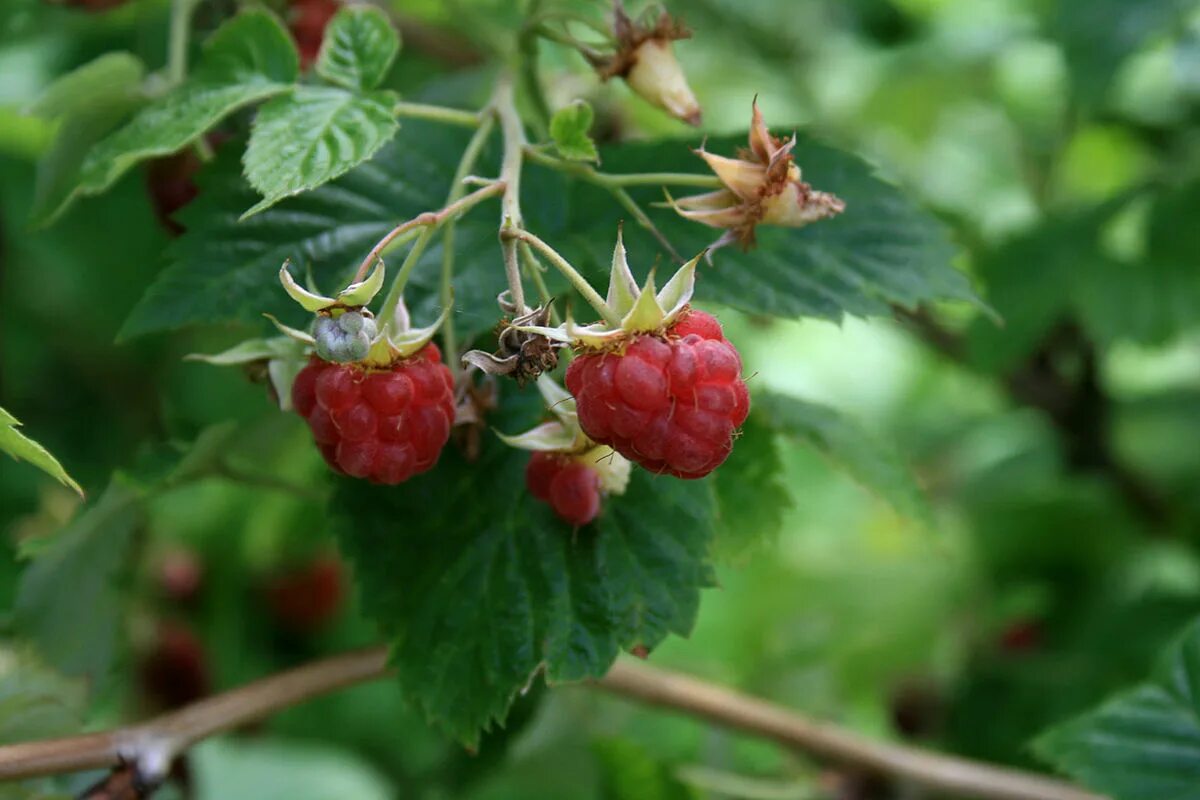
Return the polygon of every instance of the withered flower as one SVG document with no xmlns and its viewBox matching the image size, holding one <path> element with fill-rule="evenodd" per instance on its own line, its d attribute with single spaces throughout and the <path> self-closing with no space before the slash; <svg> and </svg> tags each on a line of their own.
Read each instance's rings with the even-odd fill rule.
<svg viewBox="0 0 1200 800">
<path fill-rule="evenodd" d="M 755 245 L 755 228 L 759 223 L 789 227 L 801 227 L 836 215 L 845 210 L 845 203 L 833 194 L 816 190 L 803 181 L 792 151 L 796 144 L 795 136 L 785 141 L 771 135 L 755 102 L 749 138 L 749 148 L 740 150 L 735 159 L 708 153 L 703 146 L 697 151 L 725 186 L 717 191 L 670 201 L 673 208 L 684 217 L 717 228 L 725 229 L 726 233 L 713 245 L 714 249 L 737 240 L 745 250 Z"/>
<path fill-rule="evenodd" d="M 494 354 L 479 350 L 468 351 L 463 357 L 463 365 L 472 365 L 490 375 L 505 375 L 513 377 L 521 387 L 528 381 L 535 379 L 542 373 L 553 370 L 558 364 L 559 350 L 566 344 L 551 339 L 544 335 L 522 329 L 530 327 L 547 327 L 550 321 L 551 303 L 547 304 L 510 320 L 502 320 L 498 328 L 498 348 Z M 512 314 L 517 310 L 504 292 L 497 300 L 505 313 Z"/>
<path fill-rule="evenodd" d="M 655 18 L 650 14 L 635 22 L 626 13 L 620 0 L 615 0 L 613 32 L 617 49 L 611 54 L 584 53 L 604 81 L 616 76 L 623 78 L 632 90 L 656 107 L 693 126 L 701 124 L 702 111 L 675 56 L 673 41 L 691 37 L 691 31 L 664 11 Z"/>
</svg>

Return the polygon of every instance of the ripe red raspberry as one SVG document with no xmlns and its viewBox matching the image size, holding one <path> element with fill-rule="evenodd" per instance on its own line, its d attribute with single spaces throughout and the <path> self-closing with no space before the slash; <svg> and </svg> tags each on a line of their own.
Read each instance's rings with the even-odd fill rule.
<svg viewBox="0 0 1200 800">
<path fill-rule="evenodd" d="M 147 703 L 157 709 L 170 709 L 182 706 L 204 697 L 211 692 L 212 682 L 206 648 L 193 629 L 185 622 L 161 621 L 158 626 L 154 643 L 138 664 L 139 682 Z"/>
<path fill-rule="evenodd" d="M 289 27 L 297 44 L 300 56 L 301 68 L 306 69 L 314 63 L 317 59 L 326 27 L 339 8 L 338 0 L 293 0 L 290 4 Z"/>
<path fill-rule="evenodd" d="M 579 459 L 564 454 L 538 451 L 532 454 L 525 473 L 527 488 L 534 497 L 550 505 L 560 518 L 575 526 L 583 526 L 592 521 L 599 514 L 601 503 L 601 479 L 597 470 Z"/>
<path fill-rule="evenodd" d="M 736 348 L 726 340 L 718 321 L 704 312 L 689 310 L 662 336 L 643 334 L 635 336 L 623 352 L 606 352 L 578 355 L 566 372 L 566 386 L 576 398 L 580 426 L 591 439 L 610 446 L 620 454 L 656 473 L 666 473 L 688 479 L 704 477 L 722 463 L 731 451 L 734 431 L 744 422 L 749 410 L 749 395 L 741 376 L 742 363 Z"/>
<path fill-rule="evenodd" d="M 298 375 L 291 390 L 294 409 L 306 419 L 324 459 L 337 471 L 383 484 L 398 484 L 433 467 L 449 437 L 455 409 L 452 372 L 442 363 L 437 345 L 430 343 L 416 354 L 385 369 L 368 368 L 357 364 L 337 364 L 314 358 Z"/>
<path fill-rule="evenodd" d="M 345 593 L 342 563 L 335 555 L 323 555 L 290 571 L 282 573 L 273 578 L 267 586 L 267 598 L 274 617 L 284 628 L 297 633 L 309 633 L 317 631 L 335 618 L 341 608 Z"/>
</svg>

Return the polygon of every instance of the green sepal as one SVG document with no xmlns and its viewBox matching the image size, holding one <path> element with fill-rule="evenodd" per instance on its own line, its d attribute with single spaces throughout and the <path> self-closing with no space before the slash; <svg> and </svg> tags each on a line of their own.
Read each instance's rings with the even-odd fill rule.
<svg viewBox="0 0 1200 800">
<path fill-rule="evenodd" d="M 291 261 L 285 261 L 281 267 L 279 275 L 281 283 L 287 294 L 303 308 L 307 311 L 315 313 L 335 305 L 339 302 L 334 298 L 329 297 L 312 292 L 299 285 L 291 275 L 288 269 Z"/>
</svg>

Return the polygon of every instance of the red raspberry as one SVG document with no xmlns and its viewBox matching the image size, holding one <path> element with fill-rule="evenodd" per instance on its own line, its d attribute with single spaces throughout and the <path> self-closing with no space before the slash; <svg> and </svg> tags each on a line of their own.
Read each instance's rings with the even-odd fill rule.
<svg viewBox="0 0 1200 800">
<path fill-rule="evenodd" d="M 315 632 L 333 620 L 341 609 L 345 593 L 342 563 L 335 555 L 323 555 L 290 571 L 279 574 L 270 581 L 267 587 L 267 596 L 273 615 L 284 628 L 297 633 Z"/>
<path fill-rule="evenodd" d="M 662 336 L 644 334 L 634 337 L 623 352 L 588 353 L 575 358 L 566 372 L 566 386 L 576 398 L 580 426 L 591 439 L 614 448 L 618 453 L 652 471 L 688 479 L 704 477 L 723 462 L 731 451 L 734 431 L 744 422 L 749 410 L 749 395 L 741 374 L 741 359 L 735 347 L 727 341 L 717 320 L 704 312 L 689 310 Z"/>
<path fill-rule="evenodd" d="M 212 683 L 207 652 L 201 640 L 189 625 L 183 622 L 161 621 L 158 626 L 156 637 L 151 649 L 143 657 L 138 665 L 140 685 L 147 700 L 156 708 L 168 709 L 180 707 L 203 697 L 211 692 Z"/>
<path fill-rule="evenodd" d="M 595 469 L 577 458 L 558 453 L 534 452 L 526 469 L 526 483 L 531 494 L 536 498 L 550 505 L 560 518 L 576 527 L 588 524 L 598 515 L 601 503 L 601 478 Z"/>
<path fill-rule="evenodd" d="M 302 68 L 306 69 L 316 61 L 327 25 L 340 7 L 337 0 L 293 0 L 290 4 L 289 27 L 297 44 Z"/>
<path fill-rule="evenodd" d="M 385 369 L 366 368 L 360 365 L 324 362 L 314 357 L 296 378 L 291 391 L 294 408 L 307 421 L 322 455 L 336 471 L 382 484 L 398 484 L 433 467 L 449 437 L 455 411 L 452 373 L 442 362 L 437 345 L 430 343 L 416 354 Z"/>
</svg>

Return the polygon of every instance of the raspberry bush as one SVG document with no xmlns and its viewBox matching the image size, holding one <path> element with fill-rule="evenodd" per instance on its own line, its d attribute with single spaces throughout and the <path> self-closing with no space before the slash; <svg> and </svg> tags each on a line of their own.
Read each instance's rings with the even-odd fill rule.
<svg viewBox="0 0 1200 800">
<path fill-rule="evenodd" d="M 939 39 L 975 18 L 973 3 L 689 3 L 286 0 L 15 0 L 1 10 L 0 156 L 6 369 L 0 449 L 59 481 L 50 489 L 21 468 L 0 480 L 12 540 L 10 646 L 0 642 L 0 698 L 11 680 L 63 701 L 38 735 L 183 704 L 314 657 L 381 642 L 393 677 L 384 690 L 272 722 L 298 740 L 319 729 L 373 744 L 394 785 L 460 795 L 531 718 L 541 734 L 576 709 L 543 688 L 602 680 L 622 654 L 659 662 L 670 636 L 691 636 L 708 588 L 752 598 L 743 609 L 710 618 L 697 649 L 735 654 L 705 667 L 777 693 L 823 685 L 854 719 L 979 757 L 1024 763 L 1032 753 L 1117 800 L 1184 797 L 1194 780 L 1194 704 L 1177 676 L 1196 671 L 1194 627 L 1167 654 L 1164 671 L 1130 694 L 1057 726 L 1145 668 L 1148 648 L 1184 626 L 1196 588 L 1192 385 L 1158 395 L 1145 388 L 1191 367 L 1186 342 L 1200 320 L 1195 268 L 1195 86 L 1180 77 L 1156 93 L 1146 85 L 1194 64 L 1195 16 L 1177 3 L 990 3 L 997 30 L 955 49 Z M 654 727 L 655 758 L 641 760 L 627 739 L 590 743 L 613 797 L 740 793 L 740 778 L 668 761 Z M 910 774 L 881 788 L 852 770 L 809 771 L 779 768 L 807 797 L 905 794 Z M 130 762 L 145 791 L 166 780 L 194 792 L 178 742 L 150 755 L 136 741 Z M 1128 662 L 1104 664 L 1069 648 L 1088 637 L 1130 643 Z M 843 326 L 833 357 L 810 343 L 818 321 Z M 1028 710 L 1028 725 L 1005 728 L 1008 705 Z M 778 679 L 759 663 L 804 664 Z M 1183 766 L 1155 766 L 1178 748 Z"/>
</svg>

